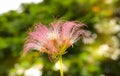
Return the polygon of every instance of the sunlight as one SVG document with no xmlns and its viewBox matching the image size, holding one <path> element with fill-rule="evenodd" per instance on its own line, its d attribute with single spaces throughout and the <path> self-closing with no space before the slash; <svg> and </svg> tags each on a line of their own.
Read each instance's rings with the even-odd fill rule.
<svg viewBox="0 0 120 76">
<path fill-rule="evenodd" d="M 22 3 L 33 3 L 31 2 L 35 3 L 38 3 L 44 1 L 42 0 L 16 0 L 18 1 L 14 0 L 1 0 L 0 3 L 0 14 L 7 12 L 11 10 L 17 10 L 20 6 Z"/>
</svg>

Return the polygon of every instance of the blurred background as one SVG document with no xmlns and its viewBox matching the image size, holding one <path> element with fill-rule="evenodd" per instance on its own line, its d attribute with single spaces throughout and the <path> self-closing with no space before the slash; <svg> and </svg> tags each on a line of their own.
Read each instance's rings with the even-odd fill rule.
<svg viewBox="0 0 120 76">
<path fill-rule="evenodd" d="M 0 14 L 0 76 L 59 76 L 59 67 L 57 62 L 51 62 L 49 59 L 48 55 L 39 53 L 40 52 L 34 51 L 30 51 L 26 56 L 22 57 L 24 41 L 27 35 L 27 31 L 36 23 L 40 22 L 47 25 L 51 22 L 61 19 L 66 20 L 76 20 L 80 21 L 84 23 L 88 26 L 87 29 L 91 34 L 91 37 L 86 39 L 86 38 L 77 42 L 74 46 L 67 49 L 68 53 L 63 56 L 63 67 L 65 76 L 120 76 L 120 0 L 40 0 L 36 3 L 32 2 L 33 3 L 22 3 L 18 9 L 3 13 Z M 6 9 L 8 8 L 0 7 L 0 9 Z M 16 2 L 18 1 L 20 0 L 16 0 Z M 14 6 L 14 1 L 13 4 Z"/>
</svg>

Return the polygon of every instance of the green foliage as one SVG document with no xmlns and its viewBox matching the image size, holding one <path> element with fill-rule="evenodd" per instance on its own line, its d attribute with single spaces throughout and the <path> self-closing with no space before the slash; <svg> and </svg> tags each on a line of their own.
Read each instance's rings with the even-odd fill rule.
<svg viewBox="0 0 120 76">
<path fill-rule="evenodd" d="M 119 70 L 120 64 L 119 59 L 120 61 L 120 35 L 120 28 L 119 30 L 120 24 L 120 14 L 118 9 L 120 8 L 119 4 L 120 0 L 110 0 L 112 2 L 108 2 L 109 0 L 89 0 L 91 1 L 85 0 L 45 0 L 41 3 L 35 4 L 34 3 L 28 4 L 22 4 L 21 6 L 21 10 L 19 11 L 11 11 L 7 13 L 0 15 L 0 59 L 1 63 L 0 68 L 0 76 L 25 76 L 25 71 L 34 66 L 38 66 L 40 71 L 42 72 L 42 76 L 59 76 L 59 71 L 55 69 L 54 70 L 55 66 L 54 62 L 50 62 L 50 57 L 45 54 L 41 54 L 41 53 L 35 51 L 31 51 L 30 53 L 25 56 L 22 55 L 23 51 L 23 46 L 25 38 L 26 38 L 27 32 L 33 25 L 40 22 L 44 24 L 48 24 L 53 21 L 60 19 L 67 20 L 77 20 L 85 23 L 88 27 L 87 29 L 89 30 L 91 34 L 91 38 L 87 39 L 83 39 L 84 44 L 80 42 L 78 42 L 73 46 L 66 50 L 68 51 L 63 57 L 63 62 L 66 67 L 66 70 L 64 70 L 65 74 L 65 76 L 118 76 L 120 75 Z"/>
</svg>

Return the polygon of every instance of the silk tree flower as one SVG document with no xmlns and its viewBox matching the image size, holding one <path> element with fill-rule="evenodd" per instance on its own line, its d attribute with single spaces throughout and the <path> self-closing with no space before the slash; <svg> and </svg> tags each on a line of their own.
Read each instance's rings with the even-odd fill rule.
<svg viewBox="0 0 120 76">
<path fill-rule="evenodd" d="M 87 31 L 81 28 L 82 26 L 83 28 L 84 24 L 76 21 L 58 21 L 56 22 L 51 23 L 49 28 L 44 25 L 40 23 L 36 25 L 35 26 L 33 31 L 28 32 L 28 37 L 26 39 L 24 49 L 24 53 L 26 53 L 30 50 L 37 50 L 43 53 L 47 53 L 50 57 L 51 55 L 51 58 L 56 59 L 57 57 L 66 53 L 65 50 L 69 47 L 71 46 L 81 38 L 82 35 L 84 37 L 88 35 L 88 33 L 86 32 Z"/>
</svg>

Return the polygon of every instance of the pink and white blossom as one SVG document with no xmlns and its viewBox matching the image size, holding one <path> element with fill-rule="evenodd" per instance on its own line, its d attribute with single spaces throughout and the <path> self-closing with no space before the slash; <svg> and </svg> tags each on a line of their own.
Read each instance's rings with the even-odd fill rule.
<svg viewBox="0 0 120 76">
<path fill-rule="evenodd" d="M 30 50 L 37 50 L 43 53 L 46 53 L 52 56 L 52 57 L 56 57 L 60 55 L 63 55 L 64 54 L 66 49 L 71 46 L 77 41 L 79 40 L 81 36 L 85 36 L 89 34 L 85 31 L 87 30 L 83 30 L 81 27 L 85 26 L 84 25 L 83 23 L 72 21 L 57 21 L 59 22 L 54 22 L 50 24 L 50 28 L 49 28 L 42 24 L 41 23 L 36 25 L 34 28 L 34 30 L 29 32 L 28 35 L 27 40 L 26 38 L 24 49 L 24 53 L 26 53 Z"/>
</svg>

